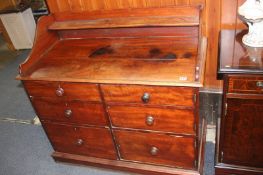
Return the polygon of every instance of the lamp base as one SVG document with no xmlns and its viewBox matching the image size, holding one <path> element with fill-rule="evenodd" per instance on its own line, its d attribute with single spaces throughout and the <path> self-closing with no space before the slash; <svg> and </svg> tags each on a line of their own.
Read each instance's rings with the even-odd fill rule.
<svg viewBox="0 0 263 175">
<path fill-rule="evenodd" d="M 242 41 L 245 45 L 252 47 L 263 47 L 263 38 L 260 38 L 249 35 L 251 34 L 247 34 L 243 36 Z"/>
</svg>

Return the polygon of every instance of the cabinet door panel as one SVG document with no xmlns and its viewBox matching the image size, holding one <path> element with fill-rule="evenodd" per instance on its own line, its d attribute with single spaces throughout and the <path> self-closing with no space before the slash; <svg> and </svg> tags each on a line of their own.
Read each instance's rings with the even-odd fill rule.
<svg viewBox="0 0 263 175">
<path fill-rule="evenodd" d="M 256 167 L 263 167 L 263 105 L 263 100 L 236 99 L 227 99 L 228 108 L 227 110 L 227 114 L 223 120 L 224 124 L 224 134 L 223 139 L 224 139 L 222 147 L 223 153 L 223 163 L 229 163 L 239 165 L 249 166 Z"/>
</svg>

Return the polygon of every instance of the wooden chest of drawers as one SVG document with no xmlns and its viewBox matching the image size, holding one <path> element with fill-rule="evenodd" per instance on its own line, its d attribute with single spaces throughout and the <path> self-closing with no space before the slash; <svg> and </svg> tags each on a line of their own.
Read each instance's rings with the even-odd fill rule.
<svg viewBox="0 0 263 175">
<path fill-rule="evenodd" d="M 224 76 L 224 90 L 223 111 L 222 116 L 218 124 L 217 148 L 216 153 L 216 175 L 226 175 L 230 174 L 247 175 L 263 175 L 263 114 L 263 83 L 262 48 L 253 48 L 247 47 L 241 43 L 241 38 L 244 34 L 244 31 L 240 31 L 224 30 L 221 35 L 221 46 L 222 48 L 220 60 L 219 74 Z M 233 50 L 227 50 L 232 40 L 234 44 Z M 256 58 L 252 54 L 253 53 L 259 52 L 260 57 Z M 234 58 L 224 56 L 230 53 Z M 229 64 L 229 60 L 233 60 L 231 64 Z"/>
<path fill-rule="evenodd" d="M 81 164 L 93 165 L 149 174 L 202 174 L 205 126 L 199 117 L 199 89 L 202 85 L 206 44 L 205 39 L 201 39 L 199 23 L 200 7 L 172 7 L 168 8 L 142 9 L 129 10 L 129 16 L 124 10 L 115 10 L 104 12 L 103 18 L 95 12 L 91 12 L 85 18 L 80 14 L 67 14 L 64 20 L 55 14 L 42 18 L 38 24 L 38 33 L 35 45 L 28 60 L 20 66 L 20 74 L 18 78 L 22 80 L 25 88 L 35 110 L 55 151 L 53 155 L 55 160 Z M 148 12 L 153 10 L 156 16 Z M 122 15 L 126 16 L 124 21 Z"/>
</svg>

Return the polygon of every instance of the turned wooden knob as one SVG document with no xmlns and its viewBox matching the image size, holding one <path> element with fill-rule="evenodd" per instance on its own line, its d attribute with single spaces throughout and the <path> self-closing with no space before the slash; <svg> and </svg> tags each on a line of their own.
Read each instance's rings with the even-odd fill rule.
<svg viewBox="0 0 263 175">
<path fill-rule="evenodd" d="M 83 145 L 84 141 L 82 139 L 78 139 L 76 143 L 79 147 L 80 146 Z"/>
<path fill-rule="evenodd" d="M 263 82 L 261 81 L 259 81 L 256 83 L 257 87 L 263 88 Z"/>
<path fill-rule="evenodd" d="M 151 155 L 155 156 L 156 155 L 158 154 L 159 149 L 156 147 L 152 147 L 150 151 Z"/>
<path fill-rule="evenodd" d="M 144 103 L 148 103 L 150 100 L 150 94 L 148 93 L 144 93 L 142 97 L 141 98 Z"/>
<path fill-rule="evenodd" d="M 152 126 L 154 122 L 154 117 L 149 115 L 149 116 L 146 117 L 146 123 L 148 126 Z"/>
<path fill-rule="evenodd" d="M 73 112 L 72 111 L 71 109 L 69 109 L 65 110 L 65 113 L 64 113 L 67 118 L 70 118 L 71 117 Z"/>
<path fill-rule="evenodd" d="M 61 96 L 63 96 L 64 92 L 64 91 L 60 86 L 56 91 L 56 95 L 60 97 Z"/>
</svg>

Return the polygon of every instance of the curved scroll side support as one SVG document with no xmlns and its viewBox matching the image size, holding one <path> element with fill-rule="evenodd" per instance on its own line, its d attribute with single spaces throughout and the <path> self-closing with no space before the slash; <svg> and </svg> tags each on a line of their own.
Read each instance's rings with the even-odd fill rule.
<svg viewBox="0 0 263 175">
<path fill-rule="evenodd" d="M 53 22 L 54 24 L 55 18 L 52 16 L 44 16 L 39 19 L 37 26 L 35 38 L 33 47 L 31 52 L 25 61 L 21 64 L 20 63 L 19 70 L 20 78 L 24 76 L 27 76 L 34 64 L 40 60 L 41 58 L 46 52 L 51 47 L 59 40 L 59 38 L 56 32 L 48 30 L 48 28 Z"/>
</svg>

